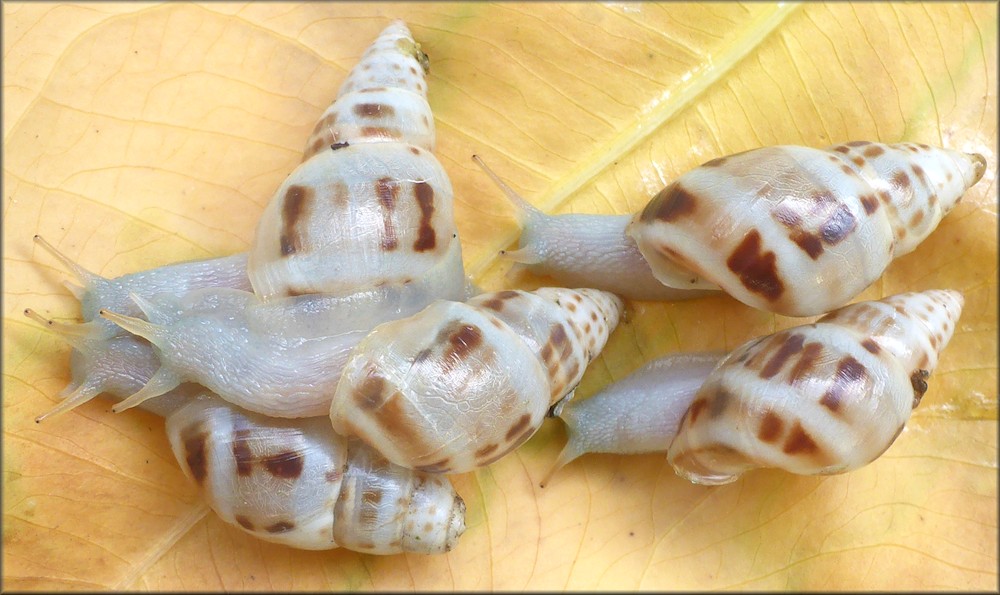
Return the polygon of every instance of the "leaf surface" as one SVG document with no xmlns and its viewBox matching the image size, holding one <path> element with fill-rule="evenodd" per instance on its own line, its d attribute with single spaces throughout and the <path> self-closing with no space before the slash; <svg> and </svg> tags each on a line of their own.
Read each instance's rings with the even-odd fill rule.
<svg viewBox="0 0 1000 595">
<path fill-rule="evenodd" d="M 4 3 L 3 409 L 4 417 L 3 581 L 6 589 L 308 589 L 785 589 L 997 589 L 997 8 L 995 4 L 453 3 L 54 4 Z M 940 287 L 964 292 L 966 309 L 921 405 L 896 443 L 877 462 L 850 474 L 818 478 L 756 470 L 728 487 L 697 487 L 675 476 L 663 455 L 588 455 L 566 467 L 545 490 L 537 487 L 565 440 L 558 421 L 550 421 L 521 449 L 488 468 L 452 478 L 468 507 L 468 531 L 447 556 L 367 556 L 348 551 L 304 552 L 261 542 L 221 522 L 178 470 L 159 419 L 139 411 L 115 416 L 101 399 L 38 426 L 32 419 L 52 406 L 69 377 L 69 347 L 21 315 L 26 306 L 62 321 L 79 316 L 78 304 L 61 285 L 68 273 L 30 241 L 37 232 L 91 271 L 111 277 L 180 260 L 229 254 L 248 249 L 257 218 L 273 192 L 298 161 L 312 126 L 370 40 L 394 17 L 404 18 L 431 59 L 430 100 L 438 126 L 438 157 L 452 178 L 467 270 L 484 290 L 545 284 L 496 257 L 517 240 L 518 226 L 504 198 L 469 159 L 477 153 L 529 201 L 550 213 L 632 213 L 675 177 L 709 159 L 769 144 L 828 145 L 848 140 L 913 141 L 982 153 L 988 172 L 923 245 L 898 261 L 861 298 Z M 751 310 L 727 297 L 666 304 L 636 302 L 577 391 L 582 399 L 655 357 L 677 351 L 730 349 L 755 336 L 803 322 Z"/>
</svg>

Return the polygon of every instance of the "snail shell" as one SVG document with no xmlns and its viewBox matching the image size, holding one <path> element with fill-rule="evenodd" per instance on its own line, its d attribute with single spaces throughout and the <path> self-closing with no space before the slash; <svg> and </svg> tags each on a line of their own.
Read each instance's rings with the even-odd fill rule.
<svg viewBox="0 0 1000 595">
<path fill-rule="evenodd" d="M 937 365 L 939 354 L 950 339 L 962 310 L 962 294 L 948 290 L 932 290 L 919 293 L 907 293 L 846 306 L 808 325 L 793 328 L 748 342 L 731 352 L 708 377 L 695 396 L 668 451 L 668 459 L 678 474 L 696 483 L 721 484 L 735 481 L 744 471 L 759 467 L 775 467 L 799 474 L 831 474 L 854 470 L 878 458 L 896 439 L 927 389 L 927 378 Z"/>
<path fill-rule="evenodd" d="M 668 185 L 633 217 L 566 215 L 551 218 L 519 205 L 524 228 L 519 249 L 507 254 L 544 274 L 573 283 L 589 271 L 590 287 L 609 288 L 633 299 L 678 299 L 681 289 L 709 290 L 720 289 L 749 306 L 785 315 L 806 316 L 821 314 L 846 304 L 878 278 L 893 259 L 911 251 L 923 241 L 985 171 L 984 157 L 915 143 L 885 144 L 857 141 L 822 149 L 793 146 L 764 147 L 709 161 Z M 657 291 L 657 282 L 669 288 Z"/>
<path fill-rule="evenodd" d="M 465 303 L 437 301 L 417 315 L 377 326 L 358 346 L 345 367 L 329 411 L 336 432 L 361 439 L 396 464 L 432 473 L 460 473 L 490 464 L 529 438 L 538 428 L 549 406 L 574 390 L 591 359 L 599 353 L 619 319 L 622 303 L 616 296 L 600 291 L 544 288 L 533 292 L 511 290 L 482 294 Z"/>
<path fill-rule="evenodd" d="M 453 191 L 447 175 L 433 154 L 433 117 L 426 99 L 425 68 L 428 60 L 401 21 L 394 21 L 378 36 L 342 84 L 337 98 L 320 120 L 307 147 L 305 161 L 282 183 L 260 218 L 249 257 L 248 272 L 255 294 L 263 300 L 308 293 L 349 293 L 364 287 L 388 283 L 406 283 L 421 277 L 460 245 L 452 213 Z M 319 142 L 330 148 L 312 152 Z"/>
</svg>

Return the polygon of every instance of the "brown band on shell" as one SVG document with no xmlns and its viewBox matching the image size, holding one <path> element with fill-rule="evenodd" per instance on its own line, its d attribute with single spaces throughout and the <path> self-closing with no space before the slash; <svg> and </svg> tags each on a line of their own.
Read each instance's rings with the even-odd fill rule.
<svg viewBox="0 0 1000 595">
<path fill-rule="evenodd" d="M 789 434 L 789 436 L 782 449 L 784 453 L 795 455 L 812 454 L 819 451 L 819 447 L 816 443 L 800 424 L 802 423 L 796 422 Z"/>
<path fill-rule="evenodd" d="M 250 531 L 254 531 L 255 529 L 254 525 L 251 520 L 247 517 L 243 515 L 234 515 L 234 520 L 241 526 L 245 529 Z"/>
<path fill-rule="evenodd" d="M 784 286 L 777 274 L 775 262 L 775 252 L 762 250 L 761 234 L 755 229 L 749 233 L 731 254 L 726 263 L 729 269 L 738 276 L 742 284 L 750 291 L 761 295 L 771 302 L 779 300 L 784 292 Z"/>
<path fill-rule="evenodd" d="M 432 222 L 432 218 L 435 211 L 434 198 L 434 190 L 432 186 L 426 182 L 421 181 L 414 184 L 414 195 L 421 212 L 419 225 L 418 236 L 412 248 L 418 252 L 422 252 L 433 250 L 436 246 L 436 234 Z"/>
<path fill-rule="evenodd" d="M 301 474 L 303 470 L 305 453 L 293 451 L 287 451 L 267 457 L 262 462 L 269 473 L 275 477 L 283 479 L 293 480 L 298 478 Z"/>
<path fill-rule="evenodd" d="M 690 424 L 694 424 L 702 411 L 704 410 L 708 403 L 707 399 L 701 398 L 693 402 L 686 412 L 684 417 Z"/>
<path fill-rule="evenodd" d="M 206 445 L 208 437 L 207 430 L 206 432 L 199 421 L 181 431 L 181 437 L 184 446 L 185 460 L 187 466 L 196 482 L 201 485 L 207 475 L 207 468 L 208 466 Z"/>
<path fill-rule="evenodd" d="M 233 430 L 231 449 L 238 476 L 248 476 L 252 472 L 253 460 L 253 456 L 249 444 L 249 438 L 251 431 L 245 428 Z"/>
<path fill-rule="evenodd" d="M 307 212 L 313 193 L 313 189 L 305 186 L 297 185 L 290 185 L 286 192 L 282 204 L 282 228 L 279 239 L 282 256 L 289 256 L 302 249 L 303 241 L 298 224 Z"/>
<path fill-rule="evenodd" d="M 794 385 L 807 378 L 809 373 L 817 362 L 823 350 L 823 345 L 819 342 L 811 342 L 803 346 L 801 354 L 788 376 L 788 380 L 790 384 Z"/>
<path fill-rule="evenodd" d="M 399 191 L 399 182 L 388 177 L 382 177 L 375 182 L 375 192 L 382 211 L 383 223 L 382 248 L 387 251 L 394 251 L 398 246 L 398 241 L 392 217 L 395 209 Z"/>
<path fill-rule="evenodd" d="M 506 441 L 510 441 L 521 434 L 530 424 L 531 416 L 526 413 L 521 415 L 515 423 L 510 426 L 505 436 Z"/>
<path fill-rule="evenodd" d="M 686 189 L 679 182 L 674 182 L 663 189 L 647 204 L 640 216 L 640 220 L 645 222 L 656 220 L 671 222 L 693 214 L 696 210 L 698 202 L 698 197 Z"/>
<path fill-rule="evenodd" d="M 428 473 L 444 473 L 449 471 L 451 462 L 449 457 L 444 458 L 428 464 L 415 466 L 415 470 Z"/>
<path fill-rule="evenodd" d="M 359 513 L 359 521 L 362 527 L 369 528 L 375 526 L 379 518 L 379 513 L 378 506 L 382 499 L 383 494 L 381 490 L 370 488 L 362 490 L 361 499 L 361 503 Z"/>
<path fill-rule="evenodd" d="M 289 531 L 295 528 L 295 524 L 290 521 L 279 521 L 265 528 L 268 533 L 284 533 Z"/>
<path fill-rule="evenodd" d="M 869 378 L 868 370 L 864 365 L 852 356 L 847 356 L 839 361 L 827 392 L 821 398 L 820 403 L 834 413 L 839 411 L 844 400 L 850 397 L 852 393 L 859 392 L 858 384 L 866 382 Z"/>
<path fill-rule="evenodd" d="M 767 411 L 761 421 L 758 431 L 758 438 L 762 441 L 768 443 L 772 443 L 777 441 L 781 435 L 783 430 L 783 422 L 780 416 L 772 411 Z"/>
<path fill-rule="evenodd" d="M 383 116 L 387 117 L 391 117 L 395 115 L 395 110 L 391 105 L 376 103 L 362 103 L 360 104 L 356 104 L 353 108 L 354 113 L 359 117 L 374 118 Z"/>
<path fill-rule="evenodd" d="M 765 379 L 771 378 L 778 374 L 791 357 L 802 350 L 805 340 L 804 336 L 794 332 L 793 334 L 787 335 L 776 353 L 761 370 L 759 374 L 760 378 Z"/>
</svg>

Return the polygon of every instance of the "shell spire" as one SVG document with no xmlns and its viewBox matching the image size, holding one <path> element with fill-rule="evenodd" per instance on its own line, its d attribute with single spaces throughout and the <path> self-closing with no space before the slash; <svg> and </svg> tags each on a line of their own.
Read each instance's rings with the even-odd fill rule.
<svg viewBox="0 0 1000 595">
<path fill-rule="evenodd" d="M 341 85 L 336 99 L 321 116 L 306 144 L 303 162 L 319 153 L 352 144 L 370 142 L 405 142 L 432 152 L 435 144 L 435 130 L 431 109 L 427 101 L 427 85 L 425 76 L 429 69 L 429 60 L 404 23 L 399 19 L 388 25 L 369 47 Z"/>
<path fill-rule="evenodd" d="M 730 353 L 708 377 L 687 410 L 667 457 L 677 473 L 696 483 L 713 485 L 734 482 L 744 471 L 759 467 L 775 467 L 799 474 L 832 474 L 854 470 L 876 459 L 896 440 L 927 388 L 927 380 L 955 328 L 963 304 L 962 295 L 954 291 L 936 290 L 892 296 L 878 301 L 861 302 L 844 307 L 817 321 L 747 342 Z"/>
</svg>

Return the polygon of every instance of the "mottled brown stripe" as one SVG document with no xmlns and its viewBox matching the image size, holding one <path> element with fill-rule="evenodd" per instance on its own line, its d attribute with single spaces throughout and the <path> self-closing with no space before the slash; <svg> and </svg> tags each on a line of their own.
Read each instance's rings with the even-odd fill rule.
<svg viewBox="0 0 1000 595">
<path fill-rule="evenodd" d="M 396 249 L 398 245 L 398 241 L 392 217 L 395 209 L 399 191 L 399 182 L 388 177 L 384 177 L 377 180 L 375 184 L 375 190 L 377 198 L 382 210 L 383 223 L 382 248 L 387 251 L 392 251 Z"/>
<path fill-rule="evenodd" d="M 267 527 L 266 531 L 270 533 L 282 533 L 287 532 L 295 528 L 295 524 L 290 521 L 279 521 Z"/>
<path fill-rule="evenodd" d="M 879 199 L 875 196 L 871 194 L 866 194 L 859 197 L 863 207 L 866 213 L 870 215 L 877 211 L 880 205 Z"/>
<path fill-rule="evenodd" d="M 847 356 L 838 362 L 838 366 L 832 379 L 830 386 L 819 402 L 831 411 L 836 412 L 840 410 L 843 401 L 851 395 L 852 391 L 859 391 L 858 384 L 867 380 L 869 376 L 867 368 L 852 356 Z"/>
<path fill-rule="evenodd" d="M 876 354 L 880 353 L 880 348 L 876 342 L 870 338 L 868 338 L 862 341 L 862 346 L 871 353 Z"/>
<path fill-rule="evenodd" d="M 474 455 L 477 460 L 488 456 L 499 448 L 499 444 L 493 443 L 480 448 L 475 451 Z"/>
<path fill-rule="evenodd" d="M 380 116 L 391 117 L 395 114 L 395 110 L 391 105 L 376 103 L 364 103 L 355 105 L 353 108 L 354 113 L 358 116 L 371 118 Z"/>
<path fill-rule="evenodd" d="M 879 156 L 885 153 L 885 150 L 881 146 L 877 145 L 872 145 L 865 149 L 863 153 L 865 157 L 874 158 Z"/>
<path fill-rule="evenodd" d="M 716 418 L 720 416 L 727 407 L 729 403 L 733 400 L 733 395 L 723 388 L 719 386 L 710 402 L 709 415 L 712 418 Z"/>
<path fill-rule="evenodd" d="M 231 448 L 235 463 L 238 476 L 247 476 L 252 472 L 253 456 L 249 444 L 249 438 L 251 433 L 249 429 L 238 429 L 233 432 Z"/>
<path fill-rule="evenodd" d="M 760 378 L 765 379 L 769 379 L 778 374 L 790 357 L 801 350 L 805 341 L 804 335 L 798 334 L 792 334 L 787 336 L 775 355 L 771 358 L 759 373 Z"/>
<path fill-rule="evenodd" d="M 505 436 L 506 440 L 510 441 L 521 433 L 527 428 L 531 418 L 529 414 L 525 413 L 509 428 Z"/>
<path fill-rule="evenodd" d="M 773 412 L 768 411 L 761 421 L 758 432 L 758 437 L 762 442 L 772 443 L 778 440 L 783 430 L 783 423 L 781 418 Z"/>
<path fill-rule="evenodd" d="M 296 479 L 301 475 L 304 465 L 304 453 L 291 451 L 286 451 L 266 458 L 262 461 L 265 467 L 273 476 L 284 479 Z"/>
<path fill-rule="evenodd" d="M 694 424 L 701 413 L 707 405 L 707 401 L 704 397 L 693 402 L 685 414 L 685 416 L 688 420 L 690 424 Z"/>
<path fill-rule="evenodd" d="M 313 189 L 298 185 L 291 185 L 286 192 L 282 204 L 282 228 L 279 239 L 282 256 L 288 256 L 302 249 L 303 241 L 298 225 L 308 209 L 308 202 L 312 199 Z"/>
<path fill-rule="evenodd" d="M 429 464 L 416 466 L 416 470 L 427 473 L 443 473 L 450 470 L 450 458 L 446 457 L 444 458 Z"/>
<path fill-rule="evenodd" d="M 483 335 L 482 330 L 475 326 L 470 324 L 464 324 L 449 334 L 447 338 L 447 347 L 442 358 L 447 362 L 452 362 L 456 363 L 463 360 L 482 345 L 483 341 Z"/>
<path fill-rule="evenodd" d="M 195 423 L 184 430 L 181 434 L 184 446 L 186 464 L 196 482 L 201 486 L 207 474 L 207 466 L 206 445 L 208 434 L 202 427 L 200 423 Z"/>
<path fill-rule="evenodd" d="M 776 301 L 782 296 L 784 289 L 783 284 L 777 275 L 774 252 L 763 252 L 760 233 L 754 228 L 744 239 L 727 260 L 727 265 L 730 270 L 739 277 L 742 284 L 750 291 L 761 295 L 770 301 Z"/>
<path fill-rule="evenodd" d="M 805 379 L 812 370 L 823 350 L 823 345 L 818 342 L 812 342 L 805 345 L 798 360 L 790 373 L 788 377 L 789 383 L 796 384 Z"/>
<path fill-rule="evenodd" d="M 418 252 L 422 252 L 433 250 L 436 246 L 436 234 L 432 224 L 432 217 L 435 211 L 434 200 L 434 191 L 431 185 L 425 182 L 421 181 L 414 184 L 414 194 L 421 212 L 421 216 L 419 224 L 418 236 L 412 248 Z"/>
<path fill-rule="evenodd" d="M 241 526 L 246 529 L 250 531 L 254 531 L 255 530 L 254 526 L 252 522 L 248 517 L 241 515 L 234 515 L 234 520 Z"/>
<path fill-rule="evenodd" d="M 640 216 L 640 220 L 645 221 L 657 220 L 671 222 L 693 214 L 696 210 L 698 198 L 679 183 L 675 182 L 669 185 L 659 192 L 647 205 Z"/>
<path fill-rule="evenodd" d="M 796 455 L 805 454 L 809 454 L 817 452 L 819 448 L 815 442 L 805 431 L 801 424 L 797 422 L 791 430 L 789 436 L 784 445 L 783 449 L 783 453 Z"/>
<path fill-rule="evenodd" d="M 381 377 L 372 372 L 368 374 L 362 382 L 358 385 L 353 394 L 354 402 L 363 410 L 374 410 L 380 407 L 384 401 L 384 396 L 385 380 Z"/>
<path fill-rule="evenodd" d="M 826 221 L 820 226 L 820 234 L 824 242 L 830 245 L 834 245 L 840 242 L 850 234 L 856 227 L 857 222 L 854 216 L 846 206 L 847 205 L 840 204 Z"/>
</svg>

